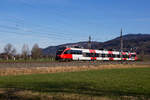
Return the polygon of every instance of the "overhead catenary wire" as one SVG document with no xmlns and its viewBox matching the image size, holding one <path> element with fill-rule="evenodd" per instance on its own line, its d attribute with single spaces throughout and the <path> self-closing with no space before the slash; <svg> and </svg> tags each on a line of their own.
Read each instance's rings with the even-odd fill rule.
<svg viewBox="0 0 150 100">
<path fill-rule="evenodd" d="M 77 39 L 74 39 L 74 36 L 71 34 L 68 35 L 68 33 L 66 34 L 66 33 L 60 32 L 58 33 L 58 32 L 54 32 L 54 31 L 45 31 L 45 30 L 44 31 L 42 30 L 42 32 L 40 32 L 36 30 L 36 31 L 34 31 L 30 29 L 23 26 L 23 27 L 22 26 L 20 27 L 19 25 L 18 26 L 17 25 L 14 27 L 14 26 L 3 26 L 1 25 L 2 27 L 0 27 L 1 28 L 3 27 L 3 28 L 6 28 L 6 29 L 20 30 L 20 31 L 24 31 L 28 33 L 32 33 L 33 34 L 33 33 L 38 33 L 38 34 L 41 33 L 47 35 L 46 37 L 50 37 L 51 38 L 53 37 L 54 38 L 60 39 L 61 37 L 62 39 L 68 40 L 66 39 L 68 37 L 69 40 L 73 40 L 73 39 L 75 40 L 77 40 Z M 23 21 L 23 19 L 20 20 Z M 38 24 L 37 26 L 39 26 Z M 20 22 L 23 23 L 23 22 Z M 19 23 L 16 23 L 19 24 Z M 26 30 L 23 29 L 26 29 Z M 54 36 L 51 36 L 54 35 Z M 44 36 L 41 36 L 44 37 Z M 18 18 L 17 19 L 18 20 Z M 14 24 L 15 24 L 15 23 Z M 46 26 L 47 27 L 47 26 Z M 48 26 L 49 27 L 49 26 Z M 27 30 L 27 31 L 26 30 Z M 58 37 L 57 37 L 58 36 Z"/>
<path fill-rule="evenodd" d="M 38 31 L 42 31 L 42 33 L 49 35 L 53 35 L 62 37 L 66 38 L 64 37 L 73 38 L 74 36 L 72 34 L 76 35 L 75 34 L 77 33 L 71 33 L 73 34 L 69 33 L 59 32 L 51 31 L 47 30 L 47 32 L 45 29 L 39 30 L 39 28 L 37 32 L 37 28 L 38 27 L 33 27 L 36 28 L 36 32 L 35 30 L 33 33 L 41 33 Z M 18 26 L 20 25 L 16 25 L 16 27 L 12 26 L 7 26 L 1 25 L 0 29 L 1 27 L 5 28 L 9 28 L 19 30 L 24 29 L 25 29 L 29 32 L 31 32 L 34 30 L 32 28 L 32 30 L 23 26 L 23 27 Z M 24 31 L 26 30 L 22 30 Z M 14 24 L 15 24 L 15 23 L 14 22 Z M 49 28 L 48 27 L 48 29 L 49 29 Z"/>
<path fill-rule="evenodd" d="M 36 38 L 34 37 L 39 38 L 51 39 L 50 38 L 53 40 L 60 39 L 64 40 L 62 39 L 66 40 L 70 40 L 70 38 L 56 37 L 57 36 L 44 35 L 40 34 L 36 35 L 32 34 L 31 36 L 31 34 L 27 34 L 27 32 L 20 32 L 12 31 L 4 30 L 0 30 L 0 32 L 3 32 L 11 34 L 13 33 L 14 34 L 22 36 L 28 36 Z"/>
<path fill-rule="evenodd" d="M 50 38 L 46 38 L 41 36 L 40 38 L 42 38 L 40 39 L 41 40 L 40 42 L 42 42 L 42 43 L 49 43 L 51 45 L 51 44 L 58 44 L 59 42 L 57 42 L 52 40 L 48 42 L 48 41 L 45 41 Z M 17 34 L 17 35 L 21 33 L 17 33 L 17 32 L 10 32 L 10 33 Z M 24 42 L 27 42 L 27 41 L 24 41 Z M 2 32 L 1 30 L 0 32 Z M 41 39 L 43 39 L 42 41 Z M 35 36 L 34 36 L 35 39 Z M 33 37 L 33 36 L 32 36 Z M 5 38 L 6 39 L 6 38 Z M 18 38 L 17 39 L 18 39 Z M 1 39 L 2 40 L 2 39 Z"/>
<path fill-rule="evenodd" d="M 76 34 L 77 33 L 71 32 L 58 32 L 58 29 L 56 33 L 56 28 L 55 30 L 52 26 L 48 25 L 44 25 L 40 24 L 30 23 L 31 26 L 35 26 L 33 27 L 36 28 L 36 31 L 32 29 L 26 28 L 25 25 L 26 25 L 25 22 L 26 22 L 24 18 L 19 17 L 10 15 L 10 20 L 14 19 L 13 20 L 14 23 L 15 21 L 16 26 L 11 27 L 12 30 L 23 31 L 22 33 L 24 34 L 31 33 L 35 36 L 38 35 L 36 36 L 41 36 L 43 38 L 55 39 L 59 39 L 58 42 L 61 39 L 62 42 L 62 39 L 66 41 L 66 42 L 70 40 L 76 40 L 78 39 L 74 38 Z M 31 4 L 29 4 L 23 1 L 24 4 L 33 9 L 37 11 L 39 11 L 36 8 L 36 6 L 34 6 Z M 63 16 L 63 14 L 61 13 L 57 13 L 58 11 L 57 12 L 55 11 L 54 10 L 52 14 L 54 14 L 58 16 Z M 60 24 L 63 24 L 68 25 L 68 23 L 66 23 L 63 21 L 64 22 Z M 10 27 L 6 27 L 8 26 L 4 27 L 9 30 Z M 64 18 L 66 18 L 68 20 L 65 16 Z M 18 33 L 17 33 L 18 35 L 20 34 Z"/>
<path fill-rule="evenodd" d="M 38 33 L 38 35 L 36 34 L 27 34 L 32 32 L 27 32 L 23 30 L 21 32 L 20 29 L 17 29 L 17 30 L 13 28 L 14 29 L 7 29 L 8 27 L 5 28 L 8 30 L 0 30 L 0 32 L 3 32 L 11 34 L 13 33 L 14 34 L 22 36 L 30 36 L 31 37 L 44 39 L 49 40 L 50 39 L 54 41 L 52 43 L 50 40 L 50 44 L 51 43 L 57 44 L 60 43 L 58 44 L 67 43 L 67 41 L 71 42 L 69 41 L 72 40 L 76 41 L 76 39 L 64 37 L 59 37 L 46 34 L 44 34 Z M 57 40 L 61 40 L 61 42 L 59 41 L 55 41 Z M 43 41 L 42 39 L 41 43 Z M 16 31 L 11 31 L 14 30 Z M 46 41 L 45 43 L 47 43 Z"/>
<path fill-rule="evenodd" d="M 58 37 L 58 36 L 56 36 L 54 33 L 52 36 L 51 34 L 43 34 L 43 32 L 34 32 L 33 30 L 32 32 L 30 31 L 30 32 L 27 32 L 28 31 L 20 30 L 19 28 L 15 29 L 14 28 L 13 29 L 8 29 L 8 27 L 5 27 L 7 30 L 0 30 L 1 32 L 5 32 L 5 33 L 13 33 L 18 35 L 21 35 L 22 36 L 23 35 L 23 36 L 32 36 L 33 37 L 33 36 L 39 38 L 51 39 L 51 40 L 60 40 L 61 39 L 61 41 L 65 41 L 68 40 L 69 41 L 69 40 L 73 40 L 73 38 L 63 37 L 63 36 L 60 36 Z M 27 33 L 38 33 L 38 34 L 27 34 Z M 15 31 L 12 31 L 12 30 L 15 30 Z M 8 30 L 10 30 L 9 32 Z M 10 26 L 9 26 L 10 27 Z M 3 28 L 4 28 L 4 27 Z M 53 36 L 54 35 L 54 36 Z"/>
<path fill-rule="evenodd" d="M 5 28 L 10 29 L 21 30 L 25 29 L 29 32 L 34 30 L 32 29 L 28 28 L 24 26 L 25 27 L 23 27 L 19 25 L 14 26 L 16 25 L 11 26 L 13 25 L 10 26 L 6 25 L 0 25 L 0 28 Z M 42 32 L 47 33 L 50 35 L 56 35 L 61 36 L 62 35 L 71 36 L 71 34 L 60 32 L 51 31 L 41 30 L 42 31 Z M 37 28 L 38 27 L 33 27 L 36 28 L 36 32 L 37 30 L 39 33 L 40 30 L 38 29 Z M 39 30 L 39 31 L 38 31 L 38 30 Z"/>
<path fill-rule="evenodd" d="M 69 35 L 59 34 L 61 33 L 57 34 L 55 33 L 57 32 L 49 31 L 45 31 L 41 30 L 41 32 L 36 30 L 34 30 L 27 28 L 23 27 L 25 28 L 16 27 L 12 26 L 0 25 L 0 28 L 4 28 L 5 29 L 10 30 L 10 29 L 19 31 L 20 30 L 21 31 L 35 33 L 41 33 L 49 35 L 59 36 L 62 37 L 70 37 Z"/>
<path fill-rule="evenodd" d="M 31 8 L 37 11 L 40 11 L 36 9 L 39 9 L 35 6 L 32 6 L 34 5 L 29 2 L 27 2 L 23 0 L 22 2 L 21 0 L 22 4 L 24 4 L 26 6 Z M 63 14 L 59 12 L 60 13 L 56 13 L 59 11 L 55 10 L 52 14 L 56 15 L 58 18 L 60 16 L 60 18 L 63 18 L 61 16 L 64 16 L 63 19 L 64 21 L 64 19 L 68 20 L 68 18 Z M 21 18 L 15 16 L 12 18 L 14 18 L 20 22 L 22 23 L 24 20 L 25 19 Z M 43 27 L 47 27 L 47 29 L 53 28 L 51 26 L 39 25 L 39 24 L 36 26 Z M 65 25 L 72 26 L 68 23 L 65 23 L 63 20 L 63 23 L 60 23 Z M 67 33 L 68 36 L 68 33 L 71 33 L 72 35 L 72 32 L 66 32 L 65 31 L 65 35 Z M 48 11 L 47 11 L 47 13 L 52 13 Z M 64 34 L 62 31 L 61 34 Z M 88 34 L 90 33 L 85 33 Z M 57 31 L 56 33 L 58 33 Z M 75 32 L 74 34 L 76 34 Z M 54 9 L 53 8 L 53 10 L 54 10 Z M 51 11 L 52 11 L 52 10 L 51 9 Z M 35 25 L 35 24 L 34 23 L 34 25 Z"/>
</svg>

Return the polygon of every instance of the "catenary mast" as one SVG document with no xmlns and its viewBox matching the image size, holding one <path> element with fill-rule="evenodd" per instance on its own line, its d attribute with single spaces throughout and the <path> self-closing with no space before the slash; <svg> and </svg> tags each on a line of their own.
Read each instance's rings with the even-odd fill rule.
<svg viewBox="0 0 150 100">
<path fill-rule="evenodd" d="M 123 34 L 122 29 L 121 27 L 120 38 L 120 49 L 122 53 L 123 51 L 123 37 L 122 34 L 123 36 L 122 32 Z"/>
<path fill-rule="evenodd" d="M 88 49 L 91 49 L 91 36 L 89 36 L 88 47 Z"/>
</svg>

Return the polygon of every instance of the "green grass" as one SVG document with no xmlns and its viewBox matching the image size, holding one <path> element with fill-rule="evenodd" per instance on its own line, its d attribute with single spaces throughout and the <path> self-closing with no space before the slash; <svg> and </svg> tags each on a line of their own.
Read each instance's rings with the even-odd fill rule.
<svg viewBox="0 0 150 100">
<path fill-rule="evenodd" d="M 119 95 L 150 95 L 150 68 L 131 68 L 127 69 L 116 69 L 98 70 L 78 72 L 70 72 L 51 74 L 43 74 L 31 75 L 11 76 L 6 76 L 0 77 L 0 88 L 13 88 L 27 90 L 31 90 L 41 92 L 59 92 L 78 93 L 84 93 L 98 95 L 112 94 Z"/>
</svg>

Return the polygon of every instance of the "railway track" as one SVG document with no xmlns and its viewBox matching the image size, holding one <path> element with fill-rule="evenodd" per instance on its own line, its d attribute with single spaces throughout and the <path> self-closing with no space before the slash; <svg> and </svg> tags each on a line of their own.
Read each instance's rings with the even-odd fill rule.
<svg viewBox="0 0 150 100">
<path fill-rule="evenodd" d="M 103 65 L 118 64 L 139 64 L 143 65 L 147 64 L 150 65 L 150 62 L 142 62 L 138 61 L 134 62 L 130 61 L 72 61 L 70 62 L 25 62 L 27 63 L 23 62 L 13 62 L 9 63 L 11 62 L 3 63 L 1 61 L 0 66 L 0 68 L 25 68 L 30 67 L 28 68 L 35 67 L 55 67 L 60 66 L 58 67 L 62 66 L 62 67 L 77 66 L 77 67 L 80 66 L 78 67 L 85 66 L 98 66 Z"/>
</svg>

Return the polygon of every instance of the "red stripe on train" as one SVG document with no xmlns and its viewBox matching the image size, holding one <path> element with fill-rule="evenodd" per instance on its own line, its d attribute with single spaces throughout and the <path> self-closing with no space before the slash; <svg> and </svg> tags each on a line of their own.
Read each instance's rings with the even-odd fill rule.
<svg viewBox="0 0 150 100">
<path fill-rule="evenodd" d="M 122 52 L 122 55 L 126 55 L 126 52 Z"/>
<path fill-rule="evenodd" d="M 89 53 L 94 53 L 95 55 L 96 51 L 94 50 L 90 50 L 92 49 L 88 50 L 91 52 Z M 96 60 L 96 57 L 91 57 L 91 60 Z"/>
<path fill-rule="evenodd" d="M 138 57 L 135 57 L 135 60 L 138 60 Z"/>
<path fill-rule="evenodd" d="M 122 58 L 122 60 L 127 60 L 127 58 Z"/>
<path fill-rule="evenodd" d="M 89 53 L 96 53 L 96 51 L 94 50 L 90 50 L 92 49 L 88 50 L 91 52 Z"/>
<path fill-rule="evenodd" d="M 112 51 L 108 51 L 108 54 L 113 54 Z"/>
<path fill-rule="evenodd" d="M 72 54 L 63 54 L 62 53 L 61 58 L 70 59 L 72 59 L 72 57 L 73 59 Z"/>
<path fill-rule="evenodd" d="M 64 52 L 68 51 L 66 50 L 71 50 L 71 48 L 66 48 L 63 53 L 60 57 L 64 59 L 73 59 L 72 54 L 64 54 Z"/>
<path fill-rule="evenodd" d="M 111 57 L 110 59 L 109 57 L 109 60 L 113 60 L 115 59 Z"/>
<path fill-rule="evenodd" d="M 113 52 L 112 51 L 108 51 L 108 54 L 113 54 Z M 114 58 L 112 57 L 110 57 L 109 60 L 114 60 Z"/>
</svg>

